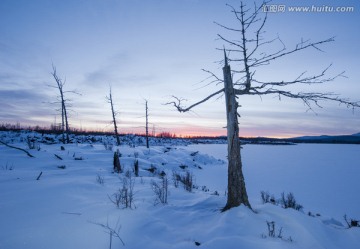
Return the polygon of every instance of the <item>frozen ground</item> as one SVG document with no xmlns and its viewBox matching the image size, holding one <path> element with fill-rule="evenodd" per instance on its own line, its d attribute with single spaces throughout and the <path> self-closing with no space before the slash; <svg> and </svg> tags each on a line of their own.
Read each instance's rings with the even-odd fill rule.
<svg viewBox="0 0 360 249">
<path fill-rule="evenodd" d="M 101 143 L 65 145 L 65 150 L 60 150 L 60 144 L 40 145 L 40 150 L 29 150 L 36 158 L 27 157 L 25 153 L 0 145 L 0 249 L 48 249 L 109 248 L 110 237 L 107 230 L 97 224 L 108 225 L 111 229 L 119 228 L 119 234 L 125 245 L 117 238 L 112 239 L 112 248 L 248 248 L 345 248 L 354 249 L 360 247 L 360 228 L 347 229 L 342 217 L 346 213 L 349 218 L 360 219 L 360 200 L 357 195 L 360 188 L 360 145 L 325 145 L 305 144 L 286 146 L 256 145 L 245 145 L 242 151 L 246 181 L 250 200 L 255 212 L 243 207 L 234 208 L 224 213 L 218 211 L 226 203 L 226 145 L 157 145 L 148 149 L 141 147 L 120 146 L 122 167 L 132 171 L 134 162 L 137 158 L 140 168 L 139 177 L 132 176 L 134 183 L 134 208 L 117 208 L 110 200 L 126 178 L 125 173 L 118 175 L 112 171 L 113 151 L 107 150 Z M 305 207 L 302 212 L 270 204 L 262 204 L 259 192 L 263 190 L 280 197 L 281 192 L 293 192 L 298 202 Z M 160 183 L 159 174 L 164 170 L 169 180 L 168 205 L 155 204 L 155 195 L 150 184 L 154 181 Z M 176 189 L 172 181 L 172 173 L 175 169 L 180 174 L 190 171 L 194 175 L 196 188 L 190 193 L 180 186 Z M 268 237 L 267 221 L 275 221 L 276 235 L 282 227 L 282 239 Z M 12 145 L 26 148 L 25 141 L 13 140 Z M 155 167 L 155 174 L 146 170 Z M 42 171 L 41 179 L 35 180 Z M 103 179 L 104 183 L 100 184 L 98 178 Z M 308 212 L 319 215 L 309 216 Z M 63 160 L 58 159 L 54 154 L 60 156 Z"/>
</svg>

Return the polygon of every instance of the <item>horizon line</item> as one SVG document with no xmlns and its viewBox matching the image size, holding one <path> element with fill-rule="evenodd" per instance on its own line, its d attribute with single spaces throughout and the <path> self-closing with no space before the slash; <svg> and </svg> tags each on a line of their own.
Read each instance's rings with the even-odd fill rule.
<svg viewBox="0 0 360 249">
<path fill-rule="evenodd" d="M 0 124 L 0 131 L 26 131 L 45 132 L 62 133 L 61 129 L 52 126 L 28 125 L 21 125 L 18 121 L 16 124 L 6 123 Z M 149 133 L 149 137 L 156 137 L 179 138 L 217 138 L 228 137 L 224 134 L 205 133 L 197 135 L 185 132 L 178 132 L 160 131 L 162 132 Z M 286 136 L 282 135 L 259 136 L 247 135 L 246 134 L 238 136 L 245 139 L 258 138 L 283 139 L 288 139 L 300 137 L 305 136 L 350 136 L 358 133 L 348 134 L 343 133 L 339 134 L 314 134 L 312 135 L 299 133 Z M 71 133 L 90 133 L 97 133 L 111 135 L 116 135 L 111 129 L 107 130 L 92 129 L 80 128 L 71 128 Z M 128 131 L 126 132 L 122 132 L 118 135 L 124 136 L 125 135 L 129 135 L 146 136 L 145 132 L 132 132 Z"/>
</svg>

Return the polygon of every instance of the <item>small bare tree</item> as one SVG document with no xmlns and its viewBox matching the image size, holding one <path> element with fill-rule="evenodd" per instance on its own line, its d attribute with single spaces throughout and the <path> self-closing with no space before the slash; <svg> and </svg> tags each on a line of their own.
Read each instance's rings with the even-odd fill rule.
<svg viewBox="0 0 360 249">
<path fill-rule="evenodd" d="M 113 103 L 111 87 L 110 86 L 109 96 L 106 97 L 106 98 L 108 102 L 109 104 L 110 102 L 112 115 L 113 120 L 115 136 L 117 144 L 118 147 L 120 144 L 120 139 L 118 133 L 116 118 L 117 113 L 114 109 L 114 105 Z"/>
<path fill-rule="evenodd" d="M 119 239 L 123 246 L 125 246 L 125 244 L 123 240 L 122 239 L 119 234 L 120 232 L 121 226 L 119 223 L 120 219 L 119 218 L 115 226 L 116 227 L 110 227 L 108 220 L 106 224 L 95 222 L 89 222 L 91 223 L 99 226 L 103 228 L 104 228 L 105 232 L 109 234 L 110 235 L 109 240 L 109 249 L 113 248 L 112 247 L 112 243 L 113 237 Z"/>
<path fill-rule="evenodd" d="M 52 64 L 53 72 L 51 73 L 55 80 L 57 84 L 57 88 L 58 88 L 60 94 L 61 112 L 62 124 L 61 122 L 62 134 L 62 139 L 64 144 L 67 143 L 69 143 L 69 128 L 68 117 L 66 101 L 64 94 L 65 93 L 63 88 L 65 84 L 66 80 L 62 81 L 58 76 L 57 74 L 56 67 L 53 65 Z"/>
<path fill-rule="evenodd" d="M 145 100 L 145 112 L 146 124 L 145 128 L 146 132 L 145 134 L 146 136 L 146 147 L 149 148 L 149 136 L 148 121 L 148 100 Z"/>
<path fill-rule="evenodd" d="M 256 79 L 255 72 L 260 70 L 261 66 L 265 66 L 278 59 L 283 58 L 288 55 L 312 48 L 321 52 L 319 46 L 334 41 L 334 38 L 313 42 L 301 40 L 294 48 L 288 50 L 279 37 L 271 40 L 266 40 L 262 37 L 264 28 L 267 18 L 266 12 L 262 11 L 268 2 L 263 2 L 260 7 L 255 5 L 252 12 L 246 6 L 242 1 L 238 10 L 229 5 L 239 25 L 238 29 L 215 23 L 227 31 L 235 33 L 237 38 L 240 34 L 240 39 L 233 40 L 226 38 L 222 35 L 218 35 L 219 39 L 226 43 L 231 48 L 224 50 L 224 55 L 223 79 L 212 72 L 204 70 L 212 76 L 214 80 L 211 82 L 223 83 L 224 87 L 201 100 L 187 107 L 182 106 L 183 99 L 174 96 L 175 100 L 168 103 L 174 105 L 179 112 L 188 112 L 193 108 L 222 93 L 225 94 L 227 121 L 228 165 L 228 189 L 227 202 L 223 210 L 224 211 L 243 204 L 251 209 L 245 185 L 245 182 L 242 170 L 242 163 L 240 149 L 238 114 L 237 110 L 239 106 L 237 98 L 242 95 L 253 95 L 257 96 L 270 95 L 277 95 L 281 101 L 281 97 L 286 97 L 301 100 L 308 108 L 312 110 L 312 105 L 320 107 L 319 102 L 328 100 L 337 102 L 353 108 L 360 107 L 359 102 L 352 102 L 346 99 L 341 98 L 333 93 L 303 92 L 293 92 L 290 87 L 294 85 L 304 85 L 321 84 L 332 81 L 345 75 L 341 73 L 332 77 L 325 77 L 330 66 L 326 68 L 318 74 L 308 76 L 305 71 L 293 80 L 283 80 L 266 82 Z M 282 47 L 278 50 L 268 54 L 267 46 L 271 46 L 277 41 Z M 230 70 L 229 60 L 240 64 L 240 69 L 236 70 Z M 231 53 L 239 57 L 228 59 L 226 53 Z M 238 78 L 235 82 L 233 80 L 234 76 Z"/>
<path fill-rule="evenodd" d="M 159 184 L 157 181 L 153 180 L 151 182 L 151 186 L 155 194 L 156 198 L 154 204 L 156 205 L 160 203 L 163 204 L 167 204 L 168 202 L 168 197 L 169 193 L 168 188 L 168 179 L 166 175 L 165 175 L 161 177 L 161 181 Z"/>
</svg>

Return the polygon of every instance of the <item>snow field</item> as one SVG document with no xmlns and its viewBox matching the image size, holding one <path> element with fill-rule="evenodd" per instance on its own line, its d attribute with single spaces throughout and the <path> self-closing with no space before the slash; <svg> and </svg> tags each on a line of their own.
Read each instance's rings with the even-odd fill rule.
<svg viewBox="0 0 360 249">
<path fill-rule="evenodd" d="M 360 248 L 360 228 L 345 229 L 342 215 L 346 213 L 351 218 L 360 218 L 359 200 L 356 196 L 360 185 L 355 179 L 360 175 L 358 145 L 312 145 L 304 144 L 293 146 L 245 145 L 242 152 L 246 182 L 250 199 L 255 212 L 242 206 L 223 213 L 219 211 L 226 203 L 226 145 L 154 146 L 149 149 L 139 147 L 119 146 L 121 165 L 127 169 L 132 169 L 135 160 L 139 160 L 140 176 L 135 178 L 134 195 L 136 209 L 117 208 L 109 199 L 122 185 L 123 173 L 119 175 L 112 172 L 113 151 L 106 150 L 101 144 L 65 145 L 65 151 L 60 150 L 60 144 L 48 145 L 41 144 L 41 151 L 31 150 L 35 158 L 28 158 L 24 152 L 0 146 L 0 249 L 35 248 L 69 248 L 109 248 L 109 236 L 104 228 L 93 223 L 108 224 L 110 228 L 120 227 L 119 233 L 126 246 L 115 237 L 111 248 L 197 248 L 197 242 L 201 248 Z M 260 190 L 268 191 L 279 198 L 282 191 L 293 192 L 298 202 L 304 206 L 304 212 L 261 203 Z M 155 196 L 151 186 L 152 181 L 160 181 L 159 176 L 148 171 L 151 166 L 156 167 L 157 174 L 164 170 L 169 180 L 168 205 L 154 205 Z M 173 169 L 180 173 L 189 170 L 193 173 L 197 187 L 190 194 L 180 186 L 175 189 L 171 177 Z M 266 221 L 275 221 L 276 231 L 283 227 L 282 238 L 269 238 Z M 307 216 L 308 211 L 322 214 L 317 217 Z M 96 182 L 99 175 L 104 181 L 103 185 Z M 210 191 L 204 192 L 201 186 L 205 186 Z M 40 181 L 35 180 L 42 170 Z M 25 148 L 23 143 L 13 144 Z M 64 158 L 59 160 L 54 154 Z M 188 166 L 185 170 L 178 166 Z M 63 170 L 58 166 L 67 166 Z M 215 190 L 220 195 L 213 195 Z M 73 160 L 80 157 L 84 160 Z"/>
</svg>

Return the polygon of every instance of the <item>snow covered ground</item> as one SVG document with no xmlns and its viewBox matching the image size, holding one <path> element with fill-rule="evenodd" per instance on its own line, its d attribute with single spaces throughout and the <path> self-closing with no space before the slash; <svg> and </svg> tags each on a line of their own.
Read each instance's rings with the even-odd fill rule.
<svg viewBox="0 0 360 249">
<path fill-rule="evenodd" d="M 65 150 L 61 150 L 60 144 L 38 144 L 41 148 L 29 150 L 35 157 L 31 159 L 23 152 L 0 145 L 0 249 L 48 249 L 109 248 L 110 236 L 105 226 L 118 232 L 122 241 L 113 235 L 112 248 L 248 248 L 360 248 L 360 228 L 347 229 L 343 214 L 354 219 L 360 219 L 360 200 L 358 193 L 360 186 L 360 145 L 327 145 L 305 144 L 280 146 L 262 145 L 245 145 L 242 152 L 247 189 L 254 212 L 242 206 L 223 213 L 219 211 L 225 204 L 227 181 L 226 144 L 166 145 L 159 144 L 148 149 L 144 147 L 120 146 L 120 160 L 124 170 L 120 175 L 112 171 L 113 153 L 118 147 L 106 149 L 102 143 L 65 144 Z M 283 209 L 281 205 L 263 204 L 260 197 L 260 191 L 267 191 L 279 198 L 282 192 L 293 192 L 298 202 L 304 206 L 303 210 Z M 114 200 L 114 195 L 123 185 L 125 181 L 134 183 L 134 202 L 131 208 L 117 207 L 110 199 Z M 161 184 L 160 173 L 166 173 L 169 183 L 168 205 L 156 204 L 156 197 L 152 187 L 154 183 Z M 175 187 L 172 179 L 173 172 L 183 176 L 187 171 L 193 174 L 196 187 L 190 193 L 181 186 Z M 132 172 L 135 159 L 139 161 L 139 177 L 132 175 L 130 180 L 126 175 L 127 170 Z M 7 139 L 12 145 L 26 148 L 26 142 L 14 139 Z M 269 237 L 267 222 L 275 223 L 275 237 Z M 276 237 L 282 227 L 281 238 Z M 315 215 L 309 217 L 308 211 Z M 40 179 L 36 180 L 41 171 Z"/>
</svg>

